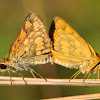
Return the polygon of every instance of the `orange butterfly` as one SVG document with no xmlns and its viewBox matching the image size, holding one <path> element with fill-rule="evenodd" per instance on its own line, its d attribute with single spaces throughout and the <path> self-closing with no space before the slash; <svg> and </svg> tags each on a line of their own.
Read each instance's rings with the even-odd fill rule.
<svg viewBox="0 0 100 100">
<path fill-rule="evenodd" d="M 47 34 L 46 29 L 42 21 L 39 17 L 35 12 L 31 11 L 28 15 L 23 23 L 19 33 L 12 44 L 11 48 L 10 49 L 9 53 L 0 63 L 0 71 L 3 72 L 8 71 L 10 76 L 10 74 L 9 70 L 14 71 L 21 75 L 23 77 L 19 72 L 20 71 L 27 69 L 29 69 L 33 76 L 34 76 L 33 72 L 34 72 L 40 76 L 39 74 L 35 72 L 31 67 L 30 69 L 30 65 L 39 64 L 44 64 L 50 62 L 51 58 L 51 53 L 50 55 L 51 49 L 51 41 L 48 35 Z"/>
<path fill-rule="evenodd" d="M 100 71 L 99 63 L 100 65 L 100 56 L 97 54 L 95 52 L 91 46 L 78 34 L 75 30 L 71 28 L 71 26 L 67 24 L 64 20 L 59 17 L 55 17 L 52 23 L 50 28 L 49 35 L 51 39 L 52 43 L 53 47 L 52 45 L 53 62 L 61 65 L 66 67 L 67 68 L 77 68 L 75 69 L 79 68 L 79 72 L 78 70 L 70 79 L 74 77 L 75 78 L 81 71 L 84 75 L 86 72 L 86 74 L 84 78 L 89 74 L 88 79 L 92 72 L 93 73 L 94 73 L 98 71 L 99 69 Z"/>
</svg>

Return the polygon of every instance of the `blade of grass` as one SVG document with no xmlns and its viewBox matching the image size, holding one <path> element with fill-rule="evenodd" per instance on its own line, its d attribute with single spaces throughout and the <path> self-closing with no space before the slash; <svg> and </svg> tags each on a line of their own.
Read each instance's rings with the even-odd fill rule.
<svg viewBox="0 0 100 100">
<path fill-rule="evenodd" d="M 100 99 L 100 93 L 95 93 L 97 94 L 91 94 L 81 95 L 73 96 L 63 97 L 57 98 L 45 99 L 41 99 L 44 100 L 86 100 L 90 99 L 88 100 L 95 99 Z"/>
<path fill-rule="evenodd" d="M 69 79 L 48 79 L 48 77 L 46 82 L 44 79 L 40 78 L 25 78 L 23 79 L 28 82 L 26 83 L 29 85 L 65 85 L 80 86 L 100 86 L 100 79 L 88 79 L 84 81 L 86 82 L 83 82 L 83 79 L 74 79 L 70 80 L 70 81 L 69 83 Z M 15 85 L 25 85 L 24 81 L 23 81 L 22 77 L 12 77 L 12 84 Z M 11 85 L 10 78 L 11 77 L 7 77 L 3 76 L 3 78 L 1 75 L 0 80 L 0 84 Z"/>
</svg>

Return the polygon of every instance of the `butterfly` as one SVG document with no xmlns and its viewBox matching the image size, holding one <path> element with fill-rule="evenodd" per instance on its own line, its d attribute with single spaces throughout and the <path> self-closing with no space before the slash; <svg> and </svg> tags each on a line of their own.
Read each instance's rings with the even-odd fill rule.
<svg viewBox="0 0 100 100">
<path fill-rule="evenodd" d="M 59 17 L 55 17 L 53 21 L 52 22 L 49 33 L 49 37 L 51 38 L 52 49 L 51 53 L 52 52 L 53 57 L 52 62 L 56 63 L 57 64 L 61 65 L 67 68 L 77 68 L 75 69 L 79 68 L 79 72 L 78 70 L 70 79 L 74 78 L 72 77 L 76 78 L 76 76 L 80 74 L 80 72 L 84 74 L 86 74 L 83 79 L 88 75 L 88 79 L 90 77 L 91 73 L 96 73 L 99 69 L 100 71 L 100 55 L 96 53 L 95 52 L 93 48 L 76 32 L 71 26 L 62 19 Z"/>
<path fill-rule="evenodd" d="M 33 76 L 35 77 L 33 73 L 33 72 L 43 78 L 43 77 L 36 72 L 30 67 L 31 65 L 40 64 L 44 64 L 50 62 L 59 64 L 68 68 L 80 68 L 70 79 L 74 77 L 75 78 L 81 71 L 84 75 L 86 73 L 84 79 L 89 72 L 90 74 L 89 74 L 88 78 L 91 74 L 91 73 L 94 73 L 98 71 L 98 69 L 100 70 L 99 64 L 100 62 L 100 58 L 99 54 L 95 53 L 95 52 L 91 46 L 76 32 L 62 19 L 59 17 L 55 17 L 52 23 L 50 28 L 49 35 L 47 34 L 45 26 L 43 22 L 37 14 L 33 11 L 31 11 L 28 15 L 23 23 L 19 33 L 15 39 L 11 46 L 8 54 L 4 59 L 0 61 L 0 71 L 3 72 L 8 71 L 10 77 L 10 71 L 13 71 L 18 73 L 23 79 L 26 84 L 26 82 L 23 77 L 22 74 L 18 71 L 29 69 Z"/>
<path fill-rule="evenodd" d="M 0 71 L 3 72 L 8 71 L 8 72 L 10 76 L 10 70 L 16 72 L 23 77 L 23 81 L 24 79 L 24 78 L 19 71 L 20 71 L 24 70 L 29 69 L 33 76 L 34 76 L 33 72 L 34 72 L 40 76 L 40 75 L 33 70 L 30 66 L 36 64 L 44 64 L 50 62 L 51 58 L 51 41 L 48 35 L 47 36 L 46 28 L 43 22 L 37 14 L 33 11 L 31 11 L 26 18 L 22 25 L 19 33 L 13 42 L 11 46 L 8 54 L 4 59 L 0 61 Z"/>
</svg>

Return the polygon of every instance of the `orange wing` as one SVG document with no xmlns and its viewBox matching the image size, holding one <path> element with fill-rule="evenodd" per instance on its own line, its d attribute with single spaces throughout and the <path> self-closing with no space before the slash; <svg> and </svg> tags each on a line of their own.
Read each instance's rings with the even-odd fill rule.
<svg viewBox="0 0 100 100">
<path fill-rule="evenodd" d="M 92 67 L 94 67 L 99 61 L 99 59 L 92 47 L 78 34 L 75 30 L 70 27 L 70 25 L 69 25 L 62 19 L 58 17 L 55 17 L 52 23 L 50 28 L 49 35 L 52 41 L 53 46 L 52 51 L 53 56 L 55 64 L 56 63 L 62 65 L 66 67 L 73 68 L 73 67 L 76 68 L 80 67 L 85 66 L 83 72 L 88 71 L 88 69 L 92 69 Z"/>
<path fill-rule="evenodd" d="M 9 60 L 13 60 L 23 62 L 30 64 L 36 64 L 50 62 L 46 60 L 51 56 L 50 54 L 51 48 L 50 39 L 47 34 L 46 29 L 42 21 L 39 17 L 35 12 L 31 11 L 26 18 L 23 24 L 22 25 L 22 26 L 18 35 L 15 39 L 10 49 L 10 51 L 8 57 Z"/>
</svg>

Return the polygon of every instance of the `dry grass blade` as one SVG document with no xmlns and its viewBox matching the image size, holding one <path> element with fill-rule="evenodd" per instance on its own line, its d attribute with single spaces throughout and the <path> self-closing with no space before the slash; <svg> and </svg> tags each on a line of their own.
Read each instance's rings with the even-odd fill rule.
<svg viewBox="0 0 100 100">
<path fill-rule="evenodd" d="M 100 86 L 100 79 L 88 79 L 84 81 L 86 82 L 83 82 L 83 79 L 74 79 L 70 80 L 70 81 L 69 83 L 69 79 L 47 79 L 47 81 L 43 80 L 45 79 L 39 78 L 24 78 L 24 80 L 27 81 L 28 86 L 29 85 L 66 85 L 81 86 L 86 86 L 84 85 L 89 86 Z M 25 85 L 25 83 L 22 78 L 23 77 L 12 77 L 12 84 L 15 85 Z M 4 77 L 0 77 L 0 84 L 11 85 L 10 77 L 8 77 L 2 76 Z"/>
<path fill-rule="evenodd" d="M 86 100 L 90 99 L 88 100 L 95 99 L 100 99 L 100 93 L 95 93 L 97 94 L 92 94 L 80 95 L 74 96 L 64 97 L 56 98 L 46 99 L 42 99 L 45 100 Z"/>
</svg>

